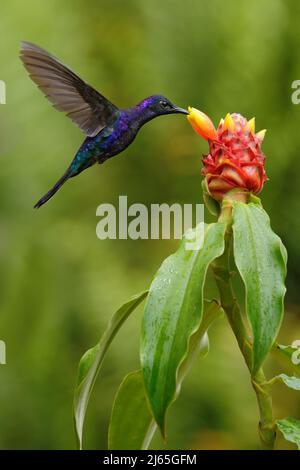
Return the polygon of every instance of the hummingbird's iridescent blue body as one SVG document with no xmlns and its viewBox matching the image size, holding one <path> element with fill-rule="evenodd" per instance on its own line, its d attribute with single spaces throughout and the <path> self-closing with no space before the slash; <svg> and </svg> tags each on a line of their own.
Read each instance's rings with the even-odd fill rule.
<svg viewBox="0 0 300 470">
<path fill-rule="evenodd" d="M 102 163 L 107 159 L 119 153 L 127 147 L 134 139 L 138 131 L 143 124 L 149 120 L 145 110 L 150 106 L 157 101 L 157 95 L 147 98 L 133 108 L 123 110 L 119 110 L 119 114 L 113 122 L 107 126 L 94 137 L 87 137 L 79 149 L 71 165 L 72 172 L 77 173 L 90 166 L 94 163 Z"/>
<path fill-rule="evenodd" d="M 127 146 L 131 143 L 135 136 L 138 129 L 135 130 L 135 120 L 136 113 L 131 113 L 126 110 L 120 112 L 120 114 L 114 122 L 106 127 L 98 134 L 94 137 L 87 137 L 79 149 L 71 165 L 72 171 L 75 173 L 82 170 L 80 169 L 84 166 L 86 168 L 97 162 L 102 163 L 107 159 L 119 153 L 121 144 L 126 141 Z M 126 147 L 122 146 L 122 150 Z"/>
<path fill-rule="evenodd" d="M 77 175 L 87 168 L 96 163 L 101 163 L 123 151 L 134 139 L 140 128 L 147 122 L 161 115 L 179 113 L 188 115 L 187 111 L 174 105 L 166 98 L 160 95 L 154 95 L 147 98 L 132 108 L 120 109 L 80 78 L 56 58 L 36 45 L 23 41 L 21 49 L 21 58 L 31 77 L 57 109 L 64 112 L 84 131 L 87 136 L 64 175 L 56 183 L 37 203 L 34 207 L 39 207 L 49 200 L 68 179 Z"/>
</svg>

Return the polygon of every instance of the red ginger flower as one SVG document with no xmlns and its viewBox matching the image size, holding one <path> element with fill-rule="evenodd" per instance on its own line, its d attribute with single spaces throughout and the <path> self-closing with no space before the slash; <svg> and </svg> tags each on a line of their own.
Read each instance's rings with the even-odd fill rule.
<svg viewBox="0 0 300 470">
<path fill-rule="evenodd" d="M 209 153 L 203 156 L 203 164 L 202 175 L 205 176 L 208 192 L 216 200 L 221 201 L 226 193 L 234 189 L 241 189 L 252 193 L 257 194 L 261 191 L 267 178 L 264 167 L 265 161 L 265 156 L 261 150 L 261 145 L 266 131 L 263 130 L 255 134 L 255 122 L 254 118 L 248 121 L 244 117 L 239 114 L 227 114 L 225 118 L 221 120 L 216 130 L 211 120 L 203 113 L 193 108 L 189 108 L 189 112 L 188 119 L 195 131 L 208 141 L 209 145 Z"/>
</svg>

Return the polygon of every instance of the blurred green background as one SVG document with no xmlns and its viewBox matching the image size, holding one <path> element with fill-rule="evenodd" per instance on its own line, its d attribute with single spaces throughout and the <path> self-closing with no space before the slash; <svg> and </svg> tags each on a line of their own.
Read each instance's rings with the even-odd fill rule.
<svg viewBox="0 0 300 470">
<path fill-rule="evenodd" d="M 86 349 L 96 343 L 113 311 L 127 298 L 145 288 L 162 261 L 178 244 L 173 241 L 101 241 L 96 238 L 96 207 L 103 202 L 116 204 L 120 195 L 127 195 L 129 203 L 201 203 L 201 154 L 207 150 L 207 144 L 195 134 L 182 116 L 163 117 L 145 126 L 134 143 L 120 156 L 87 171 L 65 185 L 52 201 L 39 211 L 33 210 L 33 205 L 63 173 L 83 139 L 81 132 L 62 114 L 53 109 L 27 75 L 18 57 L 19 43 L 23 39 L 37 43 L 57 56 L 119 106 L 127 107 L 154 93 L 162 93 L 180 106 L 192 105 L 209 114 L 216 124 L 227 112 L 239 112 L 249 118 L 256 116 L 257 129 L 268 128 L 263 148 L 267 156 L 268 181 L 262 196 L 264 206 L 270 214 L 273 228 L 282 238 L 289 252 L 287 314 L 280 335 L 282 344 L 300 338 L 300 219 L 300 107 L 291 103 L 291 82 L 300 78 L 300 3 L 296 0 L 209 1 L 181 0 L 53 0 L 49 2 L 7 0 L 1 3 L 0 79 L 7 83 L 7 105 L 0 105 L 0 200 L 1 210 L 0 233 L 1 280 L 0 285 L 0 338 L 7 343 L 7 365 L 0 366 L 0 448 L 62 449 L 75 447 L 72 423 L 72 394 L 79 359 Z M 167 445 L 157 435 L 154 448 L 235 449 L 257 448 L 257 410 L 247 371 L 225 319 L 211 329 L 211 350 L 207 359 L 194 365 L 182 389 L 181 396 L 169 412 Z M 97 382 L 86 420 L 85 448 L 106 448 L 106 433 L 113 397 L 123 376 L 138 366 L 139 335 L 142 312 L 141 307 L 129 320 L 117 338 L 105 362 L 101 379 Z M 300 418 L 300 395 L 279 385 L 274 391 L 276 417 L 291 415 Z M 281 371 L 278 364 L 268 361 L 268 373 Z M 277 447 L 287 447 L 279 437 Z"/>
</svg>

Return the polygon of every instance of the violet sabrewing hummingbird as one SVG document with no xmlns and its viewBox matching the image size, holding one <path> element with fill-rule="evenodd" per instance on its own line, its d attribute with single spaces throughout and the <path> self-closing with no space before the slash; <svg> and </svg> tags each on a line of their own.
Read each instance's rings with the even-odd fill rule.
<svg viewBox="0 0 300 470">
<path fill-rule="evenodd" d="M 173 113 L 190 114 L 186 110 L 176 106 L 163 96 L 155 95 L 148 97 L 135 106 L 125 109 L 120 109 L 84 81 L 55 57 L 36 45 L 28 42 L 21 42 L 21 48 L 20 57 L 31 78 L 58 110 L 63 112 L 74 121 L 87 136 L 75 156 L 67 170 L 52 188 L 33 206 L 38 208 L 47 202 L 69 178 L 76 176 L 84 170 L 96 163 L 100 164 L 123 151 L 133 141 L 141 127 L 147 122 L 159 116 Z"/>
</svg>

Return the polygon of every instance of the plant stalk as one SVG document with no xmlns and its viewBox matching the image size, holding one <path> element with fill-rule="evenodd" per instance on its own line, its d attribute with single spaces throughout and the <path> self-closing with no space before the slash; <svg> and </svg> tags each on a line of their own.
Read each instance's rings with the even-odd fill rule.
<svg viewBox="0 0 300 470">
<path fill-rule="evenodd" d="M 232 232 L 230 227 L 228 227 L 225 242 L 225 249 L 224 254 L 215 261 L 212 266 L 216 282 L 220 295 L 220 301 L 233 331 L 250 373 L 252 369 L 252 342 L 241 313 L 240 307 L 236 298 L 231 280 L 230 263 L 230 249 L 232 241 Z M 259 432 L 262 448 L 270 450 L 274 449 L 274 445 L 276 434 L 276 429 L 273 417 L 272 400 L 270 392 L 270 386 L 266 383 L 266 379 L 262 368 L 251 378 L 251 382 L 256 395 L 260 415 L 259 428 Z"/>
</svg>

